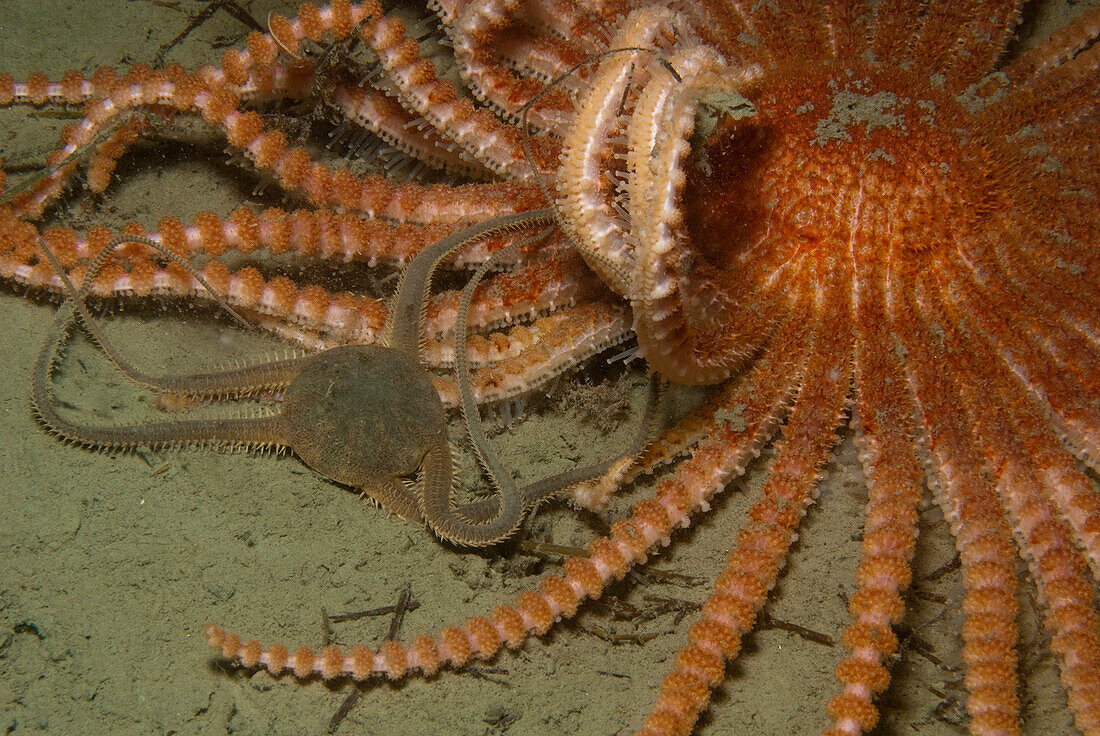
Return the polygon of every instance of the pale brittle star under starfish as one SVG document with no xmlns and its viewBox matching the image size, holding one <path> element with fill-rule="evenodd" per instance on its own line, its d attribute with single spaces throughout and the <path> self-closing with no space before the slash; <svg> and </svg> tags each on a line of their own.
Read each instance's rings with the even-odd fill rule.
<svg viewBox="0 0 1100 736">
<path fill-rule="evenodd" d="M 138 236 L 121 236 L 111 241 L 93 262 L 79 290 L 63 275 L 70 297 L 58 312 L 58 325 L 41 350 L 32 378 L 32 403 L 37 417 L 50 431 L 68 441 L 99 449 L 220 444 L 251 448 L 286 447 L 322 476 L 360 490 L 380 505 L 408 521 L 427 524 L 441 539 L 465 546 L 489 546 L 513 535 L 531 508 L 564 487 L 623 470 L 622 460 L 606 461 L 569 470 L 519 488 L 493 454 L 483 432 L 464 363 L 458 372 L 468 433 L 498 495 L 461 504 L 456 503 L 452 453 L 446 431 L 446 410 L 420 359 L 423 314 L 433 272 L 443 259 L 473 242 L 497 233 L 554 222 L 553 210 L 538 210 L 491 220 L 443 238 L 415 258 L 402 275 L 393 303 L 387 333 L 381 344 L 339 346 L 316 353 L 199 374 L 152 377 L 132 367 L 97 326 L 84 305 L 95 276 L 117 245 L 136 242 L 156 249 L 185 266 L 229 313 L 243 321 L 186 261 L 154 241 Z M 281 394 L 280 411 L 262 416 L 196 419 L 100 427 L 74 424 L 57 413 L 50 388 L 51 375 L 65 348 L 75 317 L 116 367 L 134 381 L 168 394 L 208 400 L 247 398 L 262 394 Z M 636 455 L 647 435 L 656 393 L 652 393 L 641 432 L 626 457 Z M 42 243 L 45 258 L 55 262 L 54 254 Z M 463 330 L 457 339 L 465 355 Z"/>
</svg>

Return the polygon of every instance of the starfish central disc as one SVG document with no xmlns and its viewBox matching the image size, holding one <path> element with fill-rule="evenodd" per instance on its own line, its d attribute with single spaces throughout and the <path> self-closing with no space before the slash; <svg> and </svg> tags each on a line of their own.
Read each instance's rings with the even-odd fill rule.
<svg viewBox="0 0 1100 736">
<path fill-rule="evenodd" d="M 850 258 L 859 242 L 878 244 L 877 252 L 895 268 L 926 267 L 939 250 L 976 236 L 991 209 L 1017 206 L 1002 195 L 1012 188 L 994 183 L 988 159 L 997 152 L 988 141 L 972 138 L 956 124 L 962 103 L 931 85 L 914 90 L 911 82 L 871 69 L 858 74 L 846 69 L 807 86 L 804 75 L 785 84 L 781 75 L 770 79 L 767 88 L 743 90 L 757 112 L 749 117 L 723 114 L 707 126 L 701 105 L 682 197 L 684 232 L 676 264 L 684 323 L 696 333 L 696 344 L 709 344 L 717 362 L 726 350 L 734 362 L 746 359 L 789 309 L 796 296 L 792 283 L 813 289 L 837 260 Z M 1012 167 L 1000 166 L 1000 178 Z"/>
</svg>

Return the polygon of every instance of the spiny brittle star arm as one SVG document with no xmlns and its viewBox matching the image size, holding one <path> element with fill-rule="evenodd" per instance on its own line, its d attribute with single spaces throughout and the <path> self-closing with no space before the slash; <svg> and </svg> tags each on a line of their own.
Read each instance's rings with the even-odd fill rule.
<svg viewBox="0 0 1100 736">
<path fill-rule="evenodd" d="M 294 358 L 261 365 L 195 375 L 152 376 L 133 367 L 114 346 L 87 309 L 86 300 L 96 276 L 113 250 L 123 243 L 141 243 L 157 250 L 179 263 L 237 320 L 247 326 L 247 322 L 231 309 L 187 261 L 158 242 L 139 236 L 119 236 L 106 245 L 90 265 L 79 289 L 75 287 L 51 250 L 41 241 L 41 249 L 61 279 L 70 298 L 59 308 L 55 328 L 39 353 L 32 376 L 32 406 L 39 420 L 52 432 L 71 442 L 92 447 L 127 449 L 141 445 L 160 446 L 207 442 L 264 446 L 281 444 L 273 417 L 247 417 L 149 423 L 106 427 L 79 425 L 64 418 L 56 410 L 50 385 L 53 368 L 60 360 L 76 319 L 119 370 L 137 383 L 167 392 L 201 396 L 241 395 L 280 388 L 288 383 L 298 370 Z"/>
<path fill-rule="evenodd" d="M 510 482 L 503 486 L 494 481 L 497 497 L 459 506 L 453 503 L 453 462 L 445 434 L 441 432 L 439 442 L 428 449 L 424 458 L 420 484 L 421 512 L 426 522 L 441 538 L 466 546 L 486 546 L 499 542 L 516 530 L 530 507 L 507 472 L 490 470 L 494 478 L 506 476 Z M 484 238 L 506 231 L 553 223 L 556 215 L 552 209 L 541 209 L 492 219 L 457 232 L 437 242 L 418 255 L 403 272 L 391 310 L 391 319 L 384 341 L 389 347 L 419 360 L 423 348 L 422 325 L 432 275 L 443 259 L 464 247 Z M 459 372 L 459 380 L 463 393 L 470 394 L 468 378 Z M 474 442 L 478 455 L 482 457 L 486 443 L 482 432 L 482 443 Z"/>
</svg>

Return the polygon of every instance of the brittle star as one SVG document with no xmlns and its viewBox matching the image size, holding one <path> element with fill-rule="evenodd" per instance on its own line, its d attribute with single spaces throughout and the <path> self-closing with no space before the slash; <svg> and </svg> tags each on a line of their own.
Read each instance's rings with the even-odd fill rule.
<svg viewBox="0 0 1100 736">
<path fill-rule="evenodd" d="M 238 368 L 185 375 L 150 376 L 132 367 L 112 345 L 84 305 L 92 282 L 112 250 L 122 243 L 141 243 L 158 250 L 187 268 L 203 287 L 214 293 L 188 262 L 155 241 L 137 236 L 120 236 L 109 243 L 94 260 L 77 291 L 47 248 L 42 247 L 71 296 L 59 310 L 56 328 L 39 355 L 32 378 L 32 403 L 39 420 L 54 433 L 75 444 L 102 449 L 219 444 L 256 448 L 287 447 L 315 471 L 336 482 L 354 487 L 403 519 L 428 525 L 442 539 L 465 546 L 488 546 L 511 536 L 534 505 L 563 488 L 622 468 L 622 459 L 581 467 L 520 488 L 492 453 L 481 427 L 462 359 L 458 379 L 463 392 L 467 427 L 476 452 L 485 464 L 498 495 L 462 504 L 455 503 L 453 461 L 446 431 L 446 411 L 420 359 L 421 323 L 432 274 L 442 260 L 464 246 L 501 232 L 554 222 L 553 210 L 545 209 L 497 218 L 465 229 L 439 241 L 423 251 L 406 267 L 393 302 L 387 331 L 381 345 L 349 345 Z M 279 412 L 266 416 L 183 420 L 103 427 L 78 425 L 63 418 L 56 410 L 50 387 L 52 371 L 63 352 L 76 318 L 116 367 L 136 382 L 169 394 L 212 399 L 230 399 L 277 392 L 282 395 Z M 656 393 L 652 389 L 643 428 L 627 456 L 637 454 L 647 434 Z M 464 357 L 464 321 L 455 338 Z M 214 294 L 223 308 L 244 321 Z"/>
</svg>

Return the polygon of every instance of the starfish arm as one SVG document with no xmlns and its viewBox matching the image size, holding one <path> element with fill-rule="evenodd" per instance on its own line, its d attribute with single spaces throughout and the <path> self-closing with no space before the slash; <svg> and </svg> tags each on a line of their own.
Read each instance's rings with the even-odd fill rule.
<svg viewBox="0 0 1100 736">
<path fill-rule="evenodd" d="M 518 19 L 521 4 L 516 0 L 491 0 L 487 2 L 467 4 L 457 19 L 452 34 L 456 61 L 463 79 L 479 101 L 486 103 L 506 118 L 513 119 L 517 110 L 534 100 L 535 96 L 544 93 L 527 111 L 527 119 L 533 130 L 561 134 L 568 130 L 574 112 L 572 102 L 564 91 L 557 88 L 547 89 L 538 81 L 520 78 L 500 64 L 500 59 L 493 47 L 498 39 L 511 34 L 513 26 Z"/>
<path fill-rule="evenodd" d="M 890 627 L 899 624 L 906 608 L 902 595 L 910 583 L 912 558 L 915 551 L 923 475 L 914 447 L 913 405 L 905 385 L 895 335 L 891 330 L 888 310 L 885 254 L 890 251 L 877 242 L 864 243 L 858 254 L 860 276 L 854 290 L 856 343 L 854 372 L 855 406 L 852 423 L 856 432 L 855 440 L 869 493 L 857 579 L 860 583 L 848 606 L 853 620 L 844 634 L 851 653 L 836 669 L 836 676 L 845 688 L 829 702 L 829 713 L 834 721 L 830 736 L 859 733 L 877 720 L 877 711 L 871 699 L 889 684 L 889 674 L 885 666 L 897 643 Z"/>
<path fill-rule="evenodd" d="M 1053 72 L 1100 36 L 1100 6 L 1095 6 L 1085 11 L 1079 21 L 1055 32 L 1045 41 L 1020 55 L 1003 69 L 1004 74 L 1018 85 L 1027 85 Z"/>
<path fill-rule="evenodd" d="M 1088 385 L 1075 379 L 1074 365 L 1065 366 L 1040 349 L 1058 330 L 1044 329 L 1044 325 L 1032 323 L 1025 316 L 1010 323 L 1000 315 L 1011 314 L 1004 297 L 995 286 L 978 290 L 953 268 L 944 267 L 943 299 L 955 316 L 966 314 L 973 320 L 972 329 L 979 331 L 988 349 L 999 358 L 1015 380 L 1015 384 L 1031 398 L 1033 411 L 1049 417 L 1074 447 L 1080 448 L 1092 459 L 1100 458 L 1100 407 L 1095 380 L 1100 374 L 1095 372 L 1097 355 L 1085 352 L 1082 360 L 1092 364 L 1088 377 L 1094 380 Z"/>
<path fill-rule="evenodd" d="M 1006 281 L 1017 289 L 1030 292 L 1033 299 L 1042 299 L 1048 302 L 1046 309 L 1054 312 L 1053 324 L 1061 323 L 1064 331 L 1087 341 L 1093 345 L 1093 351 L 1100 342 L 1100 306 L 1093 297 L 1100 272 L 1100 261 L 1086 249 L 1070 247 L 1060 238 L 1048 236 L 1037 238 L 1026 247 L 1014 246 L 1008 243 L 1000 244 L 992 250 L 998 258 L 993 267 L 1007 277 Z"/>
<path fill-rule="evenodd" d="M 424 125 L 392 96 L 380 90 L 339 85 L 334 89 L 333 102 L 340 107 L 342 115 L 362 129 L 372 132 L 392 147 L 433 167 L 477 179 L 486 179 L 490 176 L 485 167 L 465 154 L 453 149 L 453 145 L 430 126 Z"/>
<path fill-rule="evenodd" d="M 697 409 L 663 432 L 651 442 L 647 444 L 637 460 L 627 471 L 622 483 L 626 484 L 662 466 L 670 464 L 682 458 L 708 437 L 714 425 L 729 421 L 738 421 L 743 407 L 735 402 L 740 390 L 738 381 L 734 380 L 721 385 L 715 394 L 711 396 Z M 776 333 L 777 344 L 782 345 L 788 338 L 788 332 L 781 327 Z M 770 344 L 764 347 L 764 355 L 775 355 L 775 349 Z M 793 400 L 793 386 L 789 398 Z"/>
<path fill-rule="evenodd" d="M 1017 420 L 1009 415 L 1009 407 L 1019 403 L 1013 400 L 1017 392 L 1008 387 L 995 358 L 984 351 L 979 343 L 953 327 L 945 330 L 945 340 L 958 349 L 948 354 L 955 386 L 974 423 L 974 439 L 982 454 L 987 473 L 996 479 L 996 489 L 1010 515 L 1024 558 L 1046 604 L 1045 620 L 1053 635 L 1052 648 L 1059 656 L 1061 675 L 1078 728 L 1085 733 L 1100 727 L 1100 620 L 1087 574 L 1089 565 L 1075 544 L 1075 535 L 1063 520 L 1052 490 L 1042 483 L 1021 440 Z M 947 315 L 933 288 L 917 294 L 921 312 L 930 322 L 943 325 Z"/>
<path fill-rule="evenodd" d="M 1073 188 L 1086 189 L 1096 192 L 1100 187 L 1100 135 L 1095 117 L 1072 121 L 1057 127 L 1055 135 L 1045 136 L 1067 176 L 1080 186 Z"/>
<path fill-rule="evenodd" d="M 958 94 L 989 72 L 1011 38 L 1021 16 L 1022 0 L 1011 3 L 982 0 L 968 0 L 964 2 L 931 2 L 928 7 L 911 52 L 919 69 L 925 73 L 945 73 L 947 88 Z"/>
<path fill-rule="evenodd" d="M 536 79 L 545 84 L 558 79 L 556 87 L 564 92 L 572 110 L 572 99 L 583 93 L 588 75 L 584 67 L 572 71 L 606 44 L 606 40 L 601 39 L 598 44 L 590 42 L 583 43 L 575 36 L 568 38 L 560 37 L 551 33 L 536 33 L 524 26 L 512 27 L 509 32 L 494 38 L 493 46 L 503 65 L 515 69 L 517 73 L 517 80 L 528 78 Z"/>
<path fill-rule="evenodd" d="M 1086 120 L 1096 114 L 1100 84 L 1097 79 L 1100 68 L 1100 52 L 1093 44 L 1075 56 L 1064 60 L 1037 77 L 1017 83 L 1007 96 L 986 108 L 979 117 L 981 121 L 1009 135 L 1037 122 L 1041 128 L 1057 128 L 1064 122 Z"/>
<path fill-rule="evenodd" d="M 29 191 L 14 193 L 13 204 L 19 214 L 36 216 L 63 191 L 65 185 L 77 168 L 80 156 L 91 153 L 97 169 L 94 185 L 105 187 L 115 160 L 135 138 L 133 132 L 141 125 L 132 120 L 118 122 L 115 130 L 107 130 L 108 125 L 125 113 L 151 106 L 167 91 L 174 90 L 178 84 L 187 78 L 178 65 L 155 74 L 145 65 L 135 65 L 121 79 L 97 73 L 98 84 L 83 79 L 81 88 L 92 96 L 85 110 L 85 118 L 77 124 L 66 127 L 62 134 L 63 147 L 49 154 L 46 172 L 29 187 Z M 47 96 L 44 86 L 41 95 L 32 89 L 27 92 L 40 104 L 55 101 L 55 96 Z M 0 107 L 18 103 L 24 98 L 15 94 L 10 100 L 5 91 L 0 90 Z M 58 101 L 65 99 L 60 83 L 56 88 Z M 72 90 L 68 90 L 69 97 L 75 96 Z M 20 92 L 17 84 L 12 92 Z"/>
<path fill-rule="evenodd" d="M 882 60 L 891 59 L 909 59 L 910 42 L 919 30 L 919 8 L 916 4 L 902 0 L 886 0 L 876 4 L 871 25 L 871 48 L 876 59 Z"/>
<path fill-rule="evenodd" d="M 512 212 L 535 205 L 541 196 L 534 186 L 513 184 L 468 185 L 464 187 L 430 186 L 391 183 L 380 175 L 359 179 L 345 170 L 334 170 L 318 162 L 301 148 L 289 146 L 282 132 L 266 130 L 257 112 L 239 112 L 240 97 L 227 88 L 205 84 L 201 72 L 186 76 L 178 69 L 154 73 L 136 68 L 114 84 L 109 95 L 89 103 L 82 121 L 66 130 L 62 147 L 49 156 L 50 170 L 36 181 L 30 191 L 15 198 L 16 214 L 35 217 L 60 194 L 84 152 L 97 143 L 107 126 L 124 114 L 145 109 L 170 109 L 187 114 L 201 114 L 208 124 L 221 129 L 234 149 L 238 150 L 259 169 L 271 173 L 283 188 L 302 190 L 315 204 L 332 204 L 373 217 L 384 217 L 406 222 L 433 223 L 474 220 Z M 110 174 L 104 167 L 121 152 L 116 140 L 109 157 L 99 156 L 100 174 Z M 107 184 L 101 175 L 99 184 Z"/>
<path fill-rule="evenodd" d="M 749 16 L 749 22 L 761 39 L 765 47 L 773 50 L 782 49 L 782 53 L 776 55 L 779 59 L 788 58 L 787 53 L 806 58 L 822 58 L 830 45 L 826 39 L 827 31 L 825 21 L 823 3 L 803 0 L 779 0 L 768 4 L 754 3 Z M 790 23 L 791 17 L 798 17 L 800 22 Z"/>
<path fill-rule="evenodd" d="M 475 371 L 471 374 L 470 383 L 477 403 L 503 401 L 540 388 L 559 375 L 597 354 L 627 339 L 630 333 L 629 312 L 621 303 L 603 300 L 578 304 L 572 309 L 540 318 L 527 327 L 523 334 L 523 340 L 530 343 L 516 355 Z M 445 405 L 456 406 L 459 402 L 457 386 L 450 377 L 436 377 L 435 384 Z"/>
<path fill-rule="evenodd" d="M 868 27 L 870 8 L 866 0 L 840 0 L 828 4 L 823 7 L 825 32 L 832 55 L 837 59 L 844 60 L 862 58 L 869 48 Z"/>
<path fill-rule="evenodd" d="M 489 33 L 475 24 L 471 30 L 468 22 L 487 11 L 474 10 L 474 4 L 468 4 L 463 11 L 440 11 L 441 20 L 459 55 L 458 46 L 469 46 L 473 55 L 489 54 L 482 59 L 495 58 L 494 68 L 485 68 L 482 79 L 489 83 L 483 91 L 501 114 L 515 122 L 515 110 L 525 102 L 524 91 L 526 80 L 531 78 L 547 83 L 568 74 L 588 57 L 606 47 L 612 29 L 629 9 L 628 3 L 617 0 L 608 3 L 588 2 L 582 3 L 551 1 L 524 1 L 521 14 L 509 6 L 508 13 L 502 13 L 500 6 L 485 5 L 493 10 L 488 21 Z M 582 69 L 557 83 L 556 87 L 571 96 L 584 92 L 586 72 Z M 573 110 L 572 100 L 557 98 L 549 103 L 560 111 Z M 503 66 L 513 70 L 515 74 L 499 76 Z"/>
<path fill-rule="evenodd" d="M 967 430 L 957 395 L 940 379 L 942 352 L 930 324 L 917 323 L 917 307 L 907 292 L 897 295 L 898 304 L 892 311 L 892 324 L 906 352 L 905 377 L 914 396 L 929 484 L 956 540 L 966 590 L 961 607 L 968 621 L 962 629 L 967 705 L 973 733 L 986 736 L 1020 733 L 1020 705 L 1017 693 L 1017 625 L 1018 599 L 1015 566 L 1016 549 L 1004 510 L 982 468 L 979 453 Z M 846 636 L 853 644 L 859 639 Z"/>
<path fill-rule="evenodd" d="M 975 263 L 968 261 L 967 266 L 978 290 L 991 296 L 1004 306 L 1023 303 L 1028 307 L 1015 318 L 1029 333 L 1028 337 L 1049 359 L 1066 368 L 1081 385 L 1093 392 L 1100 391 L 1100 356 L 1096 353 L 1100 342 L 1100 330 L 1094 329 L 1089 314 L 1093 306 L 1074 297 L 1081 287 L 1075 288 L 1072 271 L 1076 269 L 1072 259 L 1061 259 L 1065 267 L 1047 270 L 1046 274 L 1036 274 L 1035 270 L 1020 262 L 1020 254 L 990 247 L 988 243 L 975 243 L 974 256 L 981 255 L 987 266 L 979 269 Z M 1039 246 L 1045 251 L 1049 246 L 1057 254 L 1056 243 L 1052 240 Z M 1064 276 L 1057 282 L 1050 280 L 1060 272 Z"/>
<path fill-rule="evenodd" d="M 432 62 L 421 57 L 418 43 L 406 35 L 404 23 L 399 19 L 384 15 L 375 2 L 370 15 L 370 20 L 359 27 L 359 36 L 377 55 L 390 80 L 394 83 L 404 104 L 492 170 L 508 178 L 522 180 L 528 176 L 530 166 L 524 154 L 520 132 L 497 119 L 487 110 L 475 107 L 472 102 L 458 95 L 453 83 L 439 77 Z M 557 144 L 549 140 L 536 138 L 531 142 L 535 158 L 534 165 L 541 170 L 546 170 L 557 153 Z"/>
<path fill-rule="evenodd" d="M 141 117 L 133 117 L 111 132 L 103 142 L 97 145 L 93 154 L 88 157 L 85 176 L 88 190 L 95 193 L 101 193 L 107 189 L 119 160 L 128 148 L 147 127 L 147 121 Z"/>
<path fill-rule="evenodd" d="M 1005 405 L 1011 403 L 1017 443 L 1029 457 L 1041 459 L 1033 469 L 1044 476 L 1051 496 L 1057 501 L 1061 517 L 1067 521 L 1089 560 L 1096 578 L 1100 580 L 1100 496 L 1082 474 L 1074 469 L 1073 458 L 1058 441 L 1047 417 L 1053 414 L 1054 424 L 1066 433 L 1071 444 L 1082 448 L 1095 461 L 1099 445 L 1100 421 L 1096 394 L 1067 386 L 1060 371 L 1052 370 L 1049 362 L 1028 353 L 1019 332 L 1002 323 L 990 309 L 991 303 L 985 298 L 983 307 L 962 298 L 966 286 L 947 280 L 940 285 L 936 296 L 948 316 L 958 320 L 963 312 L 972 320 L 969 340 L 979 360 L 988 367 L 993 379 L 1000 392 L 999 401 Z"/>
<path fill-rule="evenodd" d="M 146 232 L 140 223 L 129 223 L 121 229 L 132 234 L 142 234 L 180 254 L 203 253 L 219 258 L 229 248 L 246 255 L 262 248 L 273 255 L 290 254 L 298 258 L 322 261 L 364 262 L 371 268 L 380 262 L 401 265 L 435 242 L 461 228 L 462 223 L 446 222 L 441 224 L 400 222 L 365 218 L 354 214 L 304 209 L 288 212 L 278 208 L 267 208 L 257 212 L 241 206 L 224 219 L 210 212 L 199 212 L 189 227 L 173 216 L 162 218 L 154 232 Z M 80 260 L 94 257 L 104 236 L 97 232 L 95 243 L 91 234 L 82 238 L 73 229 L 53 227 L 45 231 L 58 245 L 58 254 L 63 266 L 70 267 Z M 517 238 L 500 236 L 488 238 L 455 263 L 461 265 L 481 262 Z M 125 249 L 126 258 L 140 259 L 149 249 L 137 246 Z"/>
<path fill-rule="evenodd" d="M 689 644 L 678 653 L 673 670 L 664 680 L 656 702 L 638 734 L 648 736 L 687 736 L 710 699 L 712 690 L 723 681 L 726 662 L 739 654 L 741 638 L 750 630 L 786 560 L 800 522 L 814 498 L 821 471 L 837 438 L 836 431 L 846 410 L 851 383 L 852 333 L 846 328 L 847 310 L 837 307 L 827 317 L 817 310 L 809 317 L 815 328 L 810 353 L 801 372 L 800 386 L 760 500 L 748 511 L 749 522 L 741 529 L 724 571 L 715 582 L 715 592 L 704 605 L 702 619 L 689 630 Z M 827 295 L 817 295 L 834 306 L 845 302 L 843 291 L 833 287 Z M 694 451 L 692 461 L 705 457 L 710 445 L 706 442 Z"/>
<path fill-rule="evenodd" d="M 0 74 L 0 107 L 6 107 L 10 105 L 27 105 L 40 106 L 48 104 L 63 104 L 76 105 L 107 94 L 117 80 L 114 69 L 110 67 L 100 67 L 90 78 L 75 70 L 68 71 L 57 81 L 50 81 L 46 74 L 39 72 L 32 74 L 24 81 L 15 80 L 9 74 Z"/>
<path fill-rule="evenodd" d="M 529 260 L 513 270 L 495 275 L 477 288 L 468 319 L 472 326 L 484 329 L 532 318 L 558 310 L 577 302 L 608 297 L 607 289 L 587 270 L 571 248 L 560 249 L 552 244 L 546 248 L 548 255 Z M 462 290 L 447 290 L 429 297 L 425 317 L 425 332 L 434 337 L 450 336 L 454 326 Z M 447 345 L 441 347 L 431 362 L 446 365 L 453 360 L 453 340 Z"/>
<path fill-rule="evenodd" d="M 967 9 L 968 13 L 954 30 L 957 39 L 944 60 L 948 87 L 955 92 L 963 92 L 972 84 L 978 82 L 993 69 L 1012 39 L 1021 21 L 1025 0 L 1015 0 L 1011 2 L 993 2 L 974 0 Z M 951 3 L 940 3 L 942 7 Z"/>
</svg>

